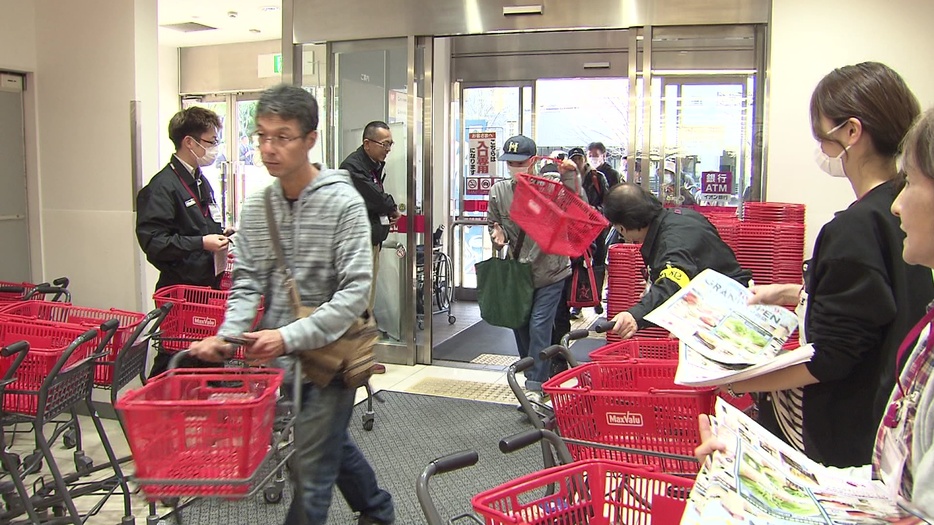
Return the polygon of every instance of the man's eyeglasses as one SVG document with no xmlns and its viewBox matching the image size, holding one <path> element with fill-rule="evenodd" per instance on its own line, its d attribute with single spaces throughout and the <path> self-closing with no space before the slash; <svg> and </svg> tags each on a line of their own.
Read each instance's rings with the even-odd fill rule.
<svg viewBox="0 0 934 525">
<path fill-rule="evenodd" d="M 283 147 L 296 140 L 302 138 L 302 136 L 289 137 L 284 135 L 266 135 L 262 133 L 255 133 L 252 137 L 253 143 L 261 146 L 267 142 L 271 143 L 274 147 Z"/>
<path fill-rule="evenodd" d="M 192 137 L 194 136 L 190 137 L 194 139 L 197 141 L 208 145 L 213 147 L 214 146 L 218 146 L 221 142 L 217 140 L 210 141 L 212 140 L 203 139 L 198 137 Z"/>
<path fill-rule="evenodd" d="M 369 139 L 365 139 L 372 143 L 377 144 L 384 148 L 388 150 L 392 148 L 394 144 L 394 142 L 390 140 L 381 142 Z"/>
</svg>

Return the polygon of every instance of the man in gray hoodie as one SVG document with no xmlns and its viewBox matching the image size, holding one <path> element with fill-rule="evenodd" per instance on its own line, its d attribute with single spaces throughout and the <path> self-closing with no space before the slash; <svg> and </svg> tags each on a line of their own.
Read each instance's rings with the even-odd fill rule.
<svg viewBox="0 0 934 525">
<path fill-rule="evenodd" d="M 274 178 L 270 193 L 273 214 L 278 226 L 281 247 L 304 306 L 316 307 L 312 314 L 296 320 L 284 282 L 285 274 L 278 266 L 265 211 L 265 191 L 248 196 L 243 207 L 226 316 L 217 336 L 194 344 L 190 351 L 202 360 L 219 361 L 232 353 L 232 349 L 221 337 L 239 336 L 247 340 L 246 358 L 266 363 L 284 355 L 291 359 L 299 352 L 313 352 L 343 336 L 355 319 L 366 312 L 372 278 L 370 228 L 366 207 L 345 170 L 330 170 L 308 162 L 308 153 L 317 141 L 318 105 L 313 96 L 299 87 L 282 85 L 266 90 L 256 107 L 256 137 L 265 167 Z M 354 511 L 359 513 L 359 524 L 388 524 L 394 521 L 393 497 L 378 486 L 375 473 L 347 432 L 356 391 L 344 387 L 340 378 L 321 389 L 307 382 L 303 385 L 302 406 L 295 425 L 296 452 L 290 469 L 295 493 L 285 524 L 325 525 L 335 483 Z M 256 332 L 247 332 L 264 296 L 267 309 Z"/>
</svg>

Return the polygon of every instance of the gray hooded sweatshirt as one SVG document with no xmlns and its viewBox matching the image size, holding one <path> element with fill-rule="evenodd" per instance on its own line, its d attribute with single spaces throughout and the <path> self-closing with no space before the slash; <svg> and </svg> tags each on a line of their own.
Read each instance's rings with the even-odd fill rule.
<svg viewBox="0 0 934 525">
<path fill-rule="evenodd" d="M 313 351 L 338 339 L 367 308 L 372 275 L 372 248 L 370 244 L 370 226 L 364 202 L 353 185 L 347 171 L 322 169 L 317 176 L 302 192 L 298 200 L 290 205 L 283 195 L 281 184 L 276 180 L 272 185 L 272 203 L 280 234 L 282 250 L 293 275 L 304 305 L 318 307 L 310 316 L 295 320 L 284 280 L 286 274 L 278 268 L 265 213 L 265 190 L 249 195 L 243 205 L 239 229 L 234 239 L 235 260 L 225 320 L 219 330 L 219 336 L 236 336 L 250 329 L 262 296 L 266 301 L 266 310 L 257 329 L 279 329 L 287 352 Z"/>
</svg>

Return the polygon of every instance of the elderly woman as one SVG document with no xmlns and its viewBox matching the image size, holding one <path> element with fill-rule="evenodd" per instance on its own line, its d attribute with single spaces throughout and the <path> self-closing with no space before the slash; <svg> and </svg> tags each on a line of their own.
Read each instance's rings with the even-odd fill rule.
<svg viewBox="0 0 934 525">
<path fill-rule="evenodd" d="M 934 369 L 934 340 L 931 333 L 934 310 L 929 306 L 928 312 L 907 335 L 898 352 L 902 371 L 889 398 L 888 409 L 878 430 L 872 462 L 873 476 L 883 481 L 888 489 L 910 503 L 929 518 L 934 516 L 934 381 L 931 376 Z M 934 108 L 926 112 L 908 132 L 903 142 L 904 185 L 891 207 L 892 213 L 900 219 L 901 227 L 906 236 L 903 246 L 903 258 L 908 263 L 934 269 L 934 162 Z M 724 450 L 724 445 L 711 435 L 709 420 L 701 415 L 700 426 L 704 443 L 695 451 L 700 458 L 716 450 Z M 917 343 L 909 355 L 905 355 L 917 337 Z"/>
</svg>

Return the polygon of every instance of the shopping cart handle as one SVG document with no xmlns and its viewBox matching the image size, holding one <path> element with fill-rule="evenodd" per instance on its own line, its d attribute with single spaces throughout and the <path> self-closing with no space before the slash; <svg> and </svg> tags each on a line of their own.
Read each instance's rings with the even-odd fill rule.
<svg viewBox="0 0 934 525">
<path fill-rule="evenodd" d="M 565 337 L 570 341 L 572 341 L 587 338 L 590 332 L 586 329 L 578 329 L 570 332 Z"/>
<path fill-rule="evenodd" d="M 598 322 L 594 328 L 595 333 L 604 333 L 612 330 L 615 325 L 615 322 L 610 320 L 611 321 L 602 321 Z"/>
<path fill-rule="evenodd" d="M 546 361 L 557 356 L 558 355 L 564 353 L 561 351 L 565 348 L 561 345 L 551 345 L 540 352 L 540 356 L 541 360 Z"/>
<path fill-rule="evenodd" d="M 435 465 L 436 473 L 444 473 L 475 465 L 479 459 L 478 453 L 472 449 L 459 452 L 453 453 L 434 460 L 431 464 Z"/>
<path fill-rule="evenodd" d="M 516 362 L 511 366 L 515 371 L 516 373 L 521 372 L 528 369 L 532 367 L 534 363 L 534 359 L 531 357 L 525 357 Z"/>
<path fill-rule="evenodd" d="M 27 352 L 29 349 L 29 343 L 26 341 L 20 341 L 4 347 L 0 351 L 0 356 L 4 357 L 8 357 L 22 352 Z"/>
<path fill-rule="evenodd" d="M 185 349 L 177 352 L 172 356 L 167 366 L 167 369 L 170 370 L 178 368 L 181 362 L 184 358 L 189 356 L 191 350 Z"/>
<path fill-rule="evenodd" d="M 8 285 L 0 286 L 0 293 L 5 293 L 20 294 L 25 293 L 26 289 L 24 286 Z"/>
<path fill-rule="evenodd" d="M 70 282 L 68 278 L 63 276 L 55 279 L 52 282 L 53 285 L 64 289 L 68 286 Z"/>
<path fill-rule="evenodd" d="M 503 438 L 499 441 L 499 448 L 502 453 L 510 453 L 523 448 L 537 442 L 542 439 L 543 434 L 541 429 L 532 429 Z"/>
</svg>

